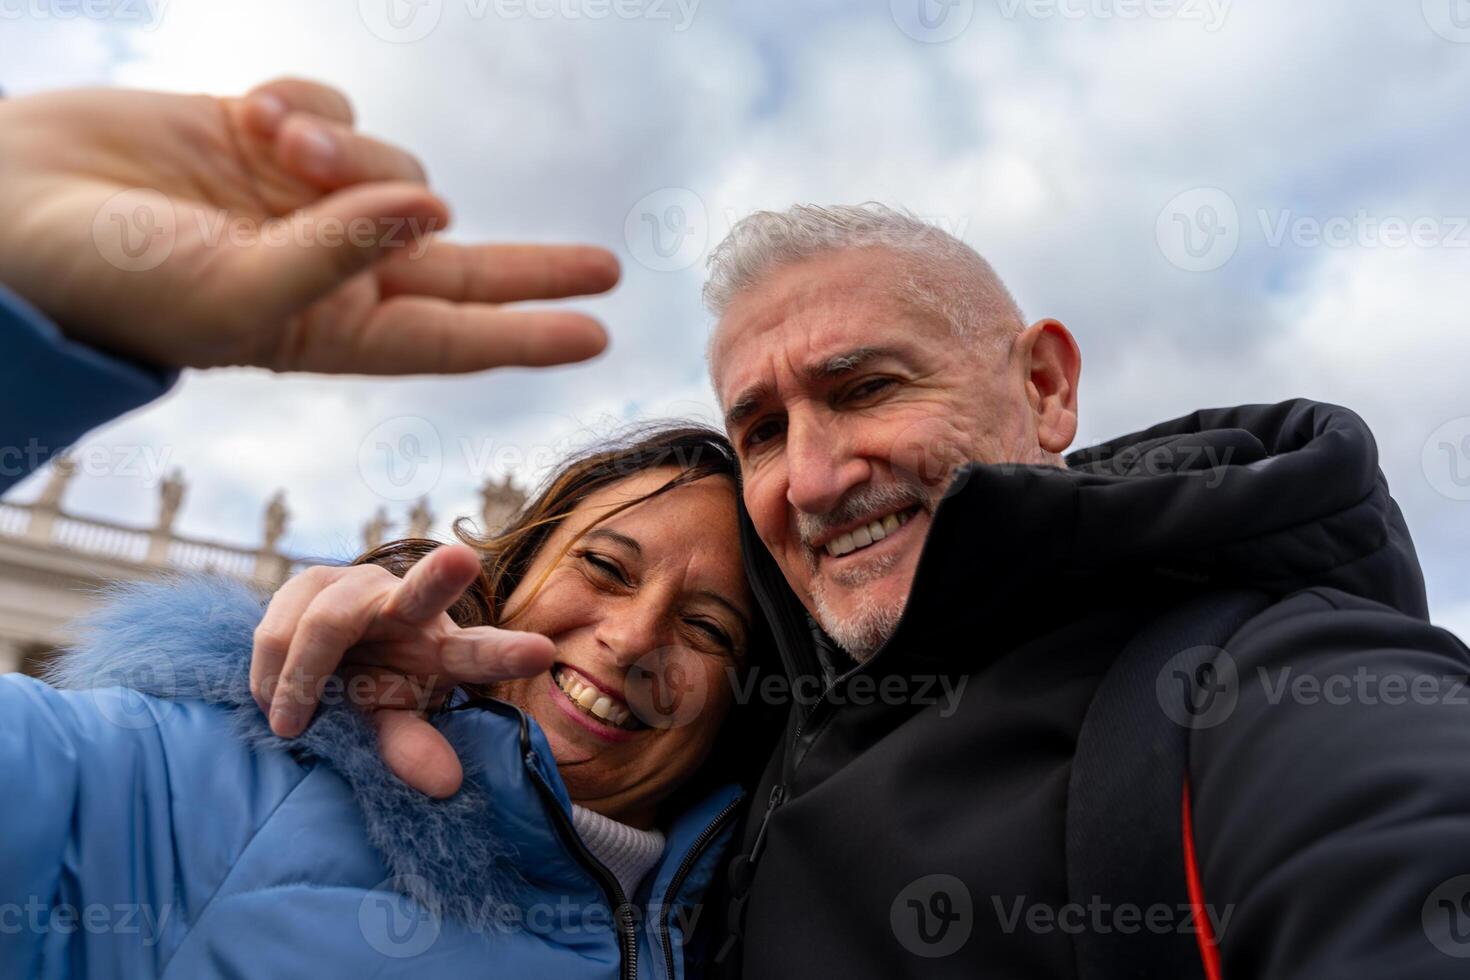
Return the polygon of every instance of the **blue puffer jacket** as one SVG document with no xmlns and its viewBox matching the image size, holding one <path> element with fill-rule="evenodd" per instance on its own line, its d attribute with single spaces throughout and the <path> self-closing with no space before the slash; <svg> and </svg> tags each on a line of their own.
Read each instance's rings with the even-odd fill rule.
<svg viewBox="0 0 1470 980">
<path fill-rule="evenodd" d="M 584 850 L 570 822 L 570 800 L 536 722 L 509 705 L 465 706 L 442 715 L 439 725 L 466 762 L 466 787 L 451 801 L 432 801 L 401 784 L 381 765 L 370 725 L 350 706 L 328 705 L 301 739 L 289 744 L 273 737 L 248 690 L 248 655 L 263 601 L 247 587 L 213 578 L 129 586 L 86 625 L 75 651 L 63 658 L 50 686 L 13 674 L 0 681 L 0 978 L 348 978 L 414 977 L 684 978 L 684 945 L 704 911 L 701 900 L 727 842 L 740 795 L 734 786 L 713 791 L 667 828 L 667 852 L 617 916 L 617 882 Z"/>
</svg>

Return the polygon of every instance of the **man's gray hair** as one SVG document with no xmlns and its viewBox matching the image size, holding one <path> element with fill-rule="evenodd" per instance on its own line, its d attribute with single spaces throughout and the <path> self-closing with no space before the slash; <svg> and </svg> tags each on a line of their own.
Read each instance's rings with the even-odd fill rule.
<svg viewBox="0 0 1470 980">
<path fill-rule="evenodd" d="M 760 283 L 784 265 L 829 252 L 851 248 L 885 248 L 908 260 L 898 271 L 897 286 L 904 297 L 947 320 L 955 334 L 981 343 L 991 339 L 1005 346 L 1026 325 L 1019 307 L 988 262 L 963 241 L 907 212 L 872 203 L 831 206 L 797 205 L 781 212 L 757 211 L 740 220 L 709 256 L 710 275 L 703 293 L 706 305 L 717 318 L 722 316 L 738 294 Z"/>
</svg>

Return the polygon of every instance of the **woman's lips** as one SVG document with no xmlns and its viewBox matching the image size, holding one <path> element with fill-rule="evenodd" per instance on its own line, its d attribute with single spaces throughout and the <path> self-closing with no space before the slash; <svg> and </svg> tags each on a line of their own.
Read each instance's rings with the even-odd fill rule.
<svg viewBox="0 0 1470 980">
<path fill-rule="evenodd" d="M 590 715 L 571 700 L 565 691 L 558 684 L 554 673 L 547 673 L 547 680 L 550 690 L 551 697 L 560 711 L 573 722 L 589 733 L 607 742 L 625 742 L 635 737 L 638 732 L 605 723 Z"/>
</svg>

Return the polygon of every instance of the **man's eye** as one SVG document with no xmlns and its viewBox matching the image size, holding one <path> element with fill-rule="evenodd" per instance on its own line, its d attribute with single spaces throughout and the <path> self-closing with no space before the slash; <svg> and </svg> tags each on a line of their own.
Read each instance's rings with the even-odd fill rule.
<svg viewBox="0 0 1470 980">
<path fill-rule="evenodd" d="M 881 393 L 896 384 L 896 379 L 889 377 L 879 377 L 865 380 L 848 389 L 845 396 L 845 400 L 861 400 Z"/>
<path fill-rule="evenodd" d="M 782 429 L 781 423 L 776 420 L 768 420 L 755 424 L 747 433 L 744 441 L 747 448 L 753 448 L 779 436 Z"/>
</svg>

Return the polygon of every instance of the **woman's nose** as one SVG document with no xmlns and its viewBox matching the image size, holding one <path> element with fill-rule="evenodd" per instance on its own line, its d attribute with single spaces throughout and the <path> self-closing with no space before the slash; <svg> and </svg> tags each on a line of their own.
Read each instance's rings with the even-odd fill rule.
<svg viewBox="0 0 1470 980">
<path fill-rule="evenodd" d="M 612 654 L 616 663 L 626 668 L 659 646 L 664 618 L 662 610 L 656 602 L 635 599 L 627 602 L 603 617 L 596 630 L 596 637 Z"/>
</svg>

